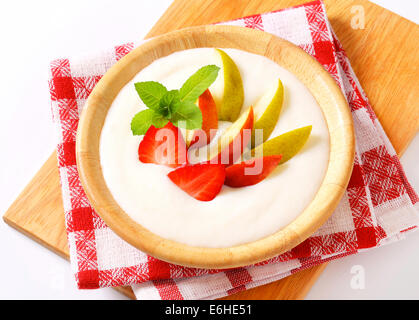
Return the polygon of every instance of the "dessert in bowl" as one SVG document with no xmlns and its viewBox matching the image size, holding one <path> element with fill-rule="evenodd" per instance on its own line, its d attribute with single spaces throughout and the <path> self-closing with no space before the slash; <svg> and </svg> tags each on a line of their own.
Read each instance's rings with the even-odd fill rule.
<svg viewBox="0 0 419 320">
<path fill-rule="evenodd" d="M 132 245 L 160 259 L 182 265 L 209 268 L 225 268 L 245 265 L 261 261 L 292 248 L 309 236 L 329 217 L 343 194 L 352 169 L 354 146 L 352 122 L 347 104 L 335 82 L 315 60 L 294 45 L 264 32 L 229 26 L 207 26 L 181 30 L 150 40 L 119 61 L 100 81 L 89 98 L 80 120 L 76 146 L 78 167 L 83 186 L 92 205 L 105 222 L 120 236 Z M 174 133 L 175 147 L 166 149 L 164 157 L 155 155 L 161 144 L 156 142 L 158 134 L 164 130 Z M 255 174 L 242 174 L 254 165 L 260 160 L 261 169 Z M 199 134 L 214 129 L 209 137 Z M 237 137 L 242 139 L 235 145 Z"/>
</svg>

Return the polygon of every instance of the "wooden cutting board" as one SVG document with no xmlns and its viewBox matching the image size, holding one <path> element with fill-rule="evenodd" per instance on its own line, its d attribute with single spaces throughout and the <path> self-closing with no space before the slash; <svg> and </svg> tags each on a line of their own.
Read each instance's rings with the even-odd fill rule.
<svg viewBox="0 0 419 320">
<path fill-rule="evenodd" d="M 335 32 L 342 43 L 352 63 L 353 68 L 369 98 L 370 102 L 396 150 L 400 156 L 419 129 L 419 68 L 419 26 L 366 0 L 325 0 L 327 13 Z M 5 222 L 65 258 L 69 258 L 56 156 L 54 152 L 4 215 Z M 224 21 L 301 4 L 308 1 L 288 0 L 175 0 L 149 33 L 148 37 L 154 36 L 184 27 Z M 327 264 L 323 264 L 298 273 L 276 282 L 233 295 L 225 299 L 303 299 Z M 352 8 L 365 10 L 365 29 L 351 29 Z M 116 288 L 131 298 L 135 298 L 130 287 Z"/>
</svg>

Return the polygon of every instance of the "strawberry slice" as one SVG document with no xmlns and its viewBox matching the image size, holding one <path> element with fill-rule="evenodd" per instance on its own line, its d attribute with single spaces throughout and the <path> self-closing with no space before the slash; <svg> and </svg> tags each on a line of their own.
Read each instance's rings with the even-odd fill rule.
<svg viewBox="0 0 419 320">
<path fill-rule="evenodd" d="M 186 145 L 182 135 L 177 127 L 175 127 L 170 121 L 166 126 L 158 129 L 153 126 L 149 128 L 139 146 L 138 152 L 140 161 L 144 163 L 152 163 L 166 165 L 174 168 L 187 163 L 187 156 Z"/>
<path fill-rule="evenodd" d="M 184 191 L 196 199 L 202 201 L 210 201 L 214 199 L 220 191 L 225 181 L 225 170 L 224 166 L 220 164 L 199 163 L 192 165 L 187 165 L 179 168 L 169 173 L 168 176 L 172 181 Z"/>
<path fill-rule="evenodd" d="M 226 168 L 226 176 L 225 183 L 226 185 L 234 188 L 248 186 L 257 184 L 263 180 L 276 168 L 280 161 L 283 155 L 272 155 L 259 158 L 253 159 L 236 164 Z"/>
<path fill-rule="evenodd" d="M 214 100 L 208 88 L 198 99 L 198 105 L 201 111 L 203 120 L 202 124 L 202 128 L 197 130 L 192 131 L 188 137 L 187 141 L 189 141 L 189 147 L 200 147 L 204 145 L 209 144 L 211 140 L 215 135 L 211 136 L 210 131 L 212 129 L 218 129 L 218 117 L 216 105 Z"/>
</svg>

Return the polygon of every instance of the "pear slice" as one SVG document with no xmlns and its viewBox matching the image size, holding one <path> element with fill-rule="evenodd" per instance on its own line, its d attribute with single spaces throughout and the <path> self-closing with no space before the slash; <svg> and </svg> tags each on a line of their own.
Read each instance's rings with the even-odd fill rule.
<svg viewBox="0 0 419 320">
<path fill-rule="evenodd" d="M 217 106 L 218 115 L 218 119 L 222 121 L 228 121 L 233 122 L 237 120 L 241 111 L 244 99 L 244 93 L 242 80 L 239 69 L 233 60 L 223 51 L 219 49 L 215 49 L 222 62 L 223 77 L 222 81 L 217 81 L 210 88 Z"/>
<path fill-rule="evenodd" d="M 241 115 L 220 137 L 216 143 L 210 146 L 207 160 L 208 159 L 212 163 L 219 163 L 227 165 L 227 166 L 233 164 L 236 160 L 240 158 L 251 138 L 251 131 L 253 127 L 254 121 L 253 108 L 251 107 Z"/>
<path fill-rule="evenodd" d="M 293 130 L 271 139 L 265 142 L 254 149 L 251 150 L 252 157 L 258 157 L 274 155 L 282 155 L 281 161 L 278 163 L 280 164 L 284 163 L 290 159 L 294 156 L 300 151 L 307 141 L 312 129 L 312 125 Z"/>
<path fill-rule="evenodd" d="M 255 147 L 259 144 L 266 141 L 269 137 L 274 129 L 277 123 L 282 107 L 283 102 L 284 90 L 283 85 L 280 79 L 277 80 L 279 81 L 263 95 L 257 102 L 254 107 L 254 115 L 255 119 L 254 130 L 252 133 L 251 148 Z M 255 136 L 255 130 L 261 128 L 263 137 L 262 141 L 256 141 Z"/>
</svg>

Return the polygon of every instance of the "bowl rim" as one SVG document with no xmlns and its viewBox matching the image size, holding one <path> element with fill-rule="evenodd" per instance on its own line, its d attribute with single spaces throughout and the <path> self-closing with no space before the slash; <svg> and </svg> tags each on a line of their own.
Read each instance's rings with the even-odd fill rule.
<svg viewBox="0 0 419 320">
<path fill-rule="evenodd" d="M 129 53 L 110 68 L 97 84 L 90 95 L 80 117 L 76 140 L 76 162 L 82 186 L 92 207 L 112 230 L 125 241 L 144 252 L 161 260 L 189 267 L 208 268 L 230 268 L 248 265 L 263 261 L 290 250 L 310 236 L 330 217 L 343 195 L 350 178 L 354 160 L 355 140 L 351 113 L 346 100 L 336 82 L 324 68 L 312 57 L 296 45 L 266 32 L 236 26 L 210 25 L 181 29 L 150 39 Z M 120 207 L 107 187 L 101 170 L 99 148 L 101 132 L 107 112 L 120 89 L 134 77 L 143 68 L 155 60 L 177 51 L 199 47 L 234 48 L 265 56 L 282 66 L 295 75 L 310 91 L 315 98 L 324 115 L 328 127 L 330 148 L 328 167 L 321 185 L 311 203 L 288 225 L 273 234 L 252 242 L 224 248 L 195 247 L 160 237 L 134 221 Z"/>
</svg>

